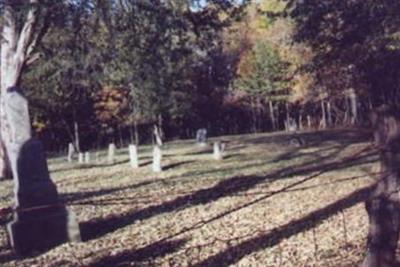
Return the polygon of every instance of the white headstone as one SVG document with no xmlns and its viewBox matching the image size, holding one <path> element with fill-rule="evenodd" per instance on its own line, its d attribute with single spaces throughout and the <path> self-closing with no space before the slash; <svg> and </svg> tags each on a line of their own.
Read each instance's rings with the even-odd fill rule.
<svg viewBox="0 0 400 267">
<path fill-rule="evenodd" d="M 215 142 L 214 143 L 214 152 L 213 156 L 215 160 L 222 160 L 223 156 L 222 158 L 221 146 L 221 142 L 219 141 Z"/>
<path fill-rule="evenodd" d="M 152 168 L 153 172 L 160 172 L 162 171 L 162 167 L 161 163 L 162 159 L 162 152 L 160 146 L 156 145 L 155 145 L 153 149 L 153 161 Z"/>
<path fill-rule="evenodd" d="M 84 157 L 84 162 L 87 164 L 91 163 L 90 162 L 90 152 L 85 152 Z"/>
<path fill-rule="evenodd" d="M 83 153 L 80 152 L 78 155 L 78 162 L 79 164 L 83 164 L 84 162 L 84 157 Z"/>
<path fill-rule="evenodd" d="M 215 141 L 213 147 L 213 156 L 215 160 L 221 160 L 223 159 L 226 146 L 226 143 L 219 141 Z"/>
<path fill-rule="evenodd" d="M 138 155 L 137 150 L 137 146 L 135 145 L 129 145 L 129 152 L 130 160 L 130 164 L 132 168 L 138 168 L 139 166 Z"/>
<path fill-rule="evenodd" d="M 116 148 L 114 143 L 110 143 L 109 145 L 108 154 L 108 163 L 110 164 L 114 164 L 115 151 L 115 147 Z"/>
<path fill-rule="evenodd" d="M 75 151 L 74 147 L 72 143 L 69 143 L 68 148 L 68 156 L 67 158 L 68 162 L 72 162 L 73 158 L 73 155 Z"/>
</svg>

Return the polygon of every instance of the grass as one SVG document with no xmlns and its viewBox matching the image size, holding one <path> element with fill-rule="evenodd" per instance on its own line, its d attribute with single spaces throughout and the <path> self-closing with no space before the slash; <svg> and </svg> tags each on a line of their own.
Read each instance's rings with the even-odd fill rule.
<svg viewBox="0 0 400 267">
<path fill-rule="evenodd" d="M 34 258 L 18 259 L 13 255 L 7 243 L 4 219 L 0 231 L 0 266 L 198 266 L 354 266 L 362 261 L 368 224 L 363 202 L 368 187 L 374 180 L 371 174 L 377 167 L 377 154 L 369 148 L 368 134 L 354 130 L 330 130 L 315 132 L 303 132 L 299 134 L 307 143 L 302 147 L 288 146 L 291 136 L 284 133 L 232 136 L 220 138 L 229 142 L 226 157 L 221 162 L 212 159 L 212 146 L 202 148 L 195 145 L 192 140 L 167 143 L 163 149 L 164 153 L 163 164 L 165 171 L 159 174 L 151 173 L 151 148 L 144 146 L 139 149 L 141 167 L 136 170 L 130 169 L 126 147 L 118 150 L 116 164 L 96 163 L 92 165 L 79 165 L 65 162 L 65 158 L 55 158 L 48 160 L 53 181 L 57 184 L 61 197 L 68 207 L 75 212 L 79 221 L 84 242 L 62 245 Z M 12 182 L 3 180 L 0 184 L 0 209 L 12 204 Z M 103 150 L 102 159 L 107 160 Z"/>
</svg>

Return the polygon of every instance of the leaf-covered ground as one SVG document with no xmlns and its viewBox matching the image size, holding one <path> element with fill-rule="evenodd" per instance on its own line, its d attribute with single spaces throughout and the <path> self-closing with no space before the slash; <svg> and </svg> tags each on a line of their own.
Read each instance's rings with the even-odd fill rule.
<svg viewBox="0 0 400 267">
<path fill-rule="evenodd" d="M 49 159 L 51 175 L 64 202 L 77 215 L 84 241 L 80 243 L 65 244 L 33 258 L 17 259 L 9 249 L 5 227 L 11 216 L 3 216 L 0 221 L 0 266 L 9 266 L 210 266 L 356 266 L 363 258 L 367 225 L 367 218 L 363 203 L 368 187 L 374 180 L 374 175 L 377 171 L 377 155 L 370 147 L 368 134 L 352 130 L 333 130 L 318 132 L 304 132 L 299 135 L 306 141 L 306 145 L 301 147 L 289 146 L 291 136 L 283 133 L 234 136 L 219 138 L 229 142 L 225 159 L 218 162 L 212 159 L 212 147 L 199 147 L 192 141 L 173 142 L 165 144 L 163 164 L 165 171 L 159 175 L 151 172 L 151 147 L 140 147 L 141 168 L 134 170 L 129 166 L 127 148 L 120 148 L 117 153 L 117 162 L 111 166 L 106 164 L 105 150 L 101 152 L 103 162 L 86 165 L 67 163 L 64 157 Z M 3 180 L 0 184 L 0 208 L 12 206 L 12 182 Z"/>
</svg>

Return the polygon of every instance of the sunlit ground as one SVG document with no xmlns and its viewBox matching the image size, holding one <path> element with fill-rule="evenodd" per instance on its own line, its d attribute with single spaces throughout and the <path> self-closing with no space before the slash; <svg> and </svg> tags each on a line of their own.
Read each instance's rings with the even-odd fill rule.
<svg viewBox="0 0 400 267">
<path fill-rule="evenodd" d="M 223 137 L 228 143 L 225 160 L 217 162 L 212 157 L 212 147 L 199 147 L 192 141 L 167 143 L 164 148 L 163 173 L 155 174 L 151 172 L 151 151 L 149 146 L 141 147 L 140 152 L 141 167 L 135 171 L 129 166 L 127 148 L 118 149 L 116 164 L 108 166 L 104 150 L 101 155 L 102 162 L 85 165 L 67 163 L 64 157 L 49 160 L 52 177 L 66 205 L 76 213 L 84 242 L 62 245 L 34 258 L 19 260 L 13 256 L 7 243 L 3 219 L 0 236 L 0 266 L 239 266 L 354 266 L 362 260 L 367 229 L 367 218 L 363 203 L 367 190 L 362 190 L 372 183 L 377 169 L 377 155 L 369 146 L 368 135 L 349 130 L 333 130 L 321 132 L 305 132 L 299 135 L 307 142 L 304 147 L 289 146 L 290 136 L 282 133 Z M 1 196 L 1 209 L 12 204 L 12 182 L 3 180 L 0 184 Z"/>
</svg>

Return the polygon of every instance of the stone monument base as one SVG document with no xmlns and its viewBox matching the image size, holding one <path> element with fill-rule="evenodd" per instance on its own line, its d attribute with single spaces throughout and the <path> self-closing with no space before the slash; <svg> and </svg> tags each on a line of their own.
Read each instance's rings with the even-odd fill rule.
<svg viewBox="0 0 400 267">
<path fill-rule="evenodd" d="M 15 210 L 13 216 L 14 216 L 14 220 L 7 225 L 11 245 L 16 253 L 21 256 L 26 256 L 33 255 L 37 253 L 43 252 L 56 246 L 66 242 L 77 242 L 81 241 L 79 226 L 76 220 L 75 215 L 72 211 L 68 211 L 64 206 L 56 206 L 54 207 L 35 207 L 21 211 Z"/>
</svg>

